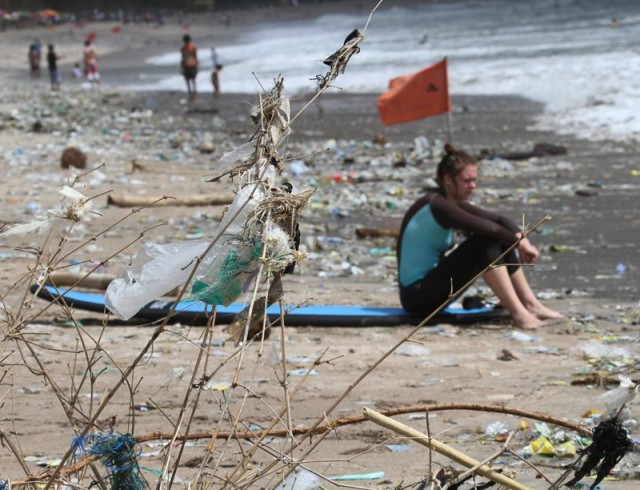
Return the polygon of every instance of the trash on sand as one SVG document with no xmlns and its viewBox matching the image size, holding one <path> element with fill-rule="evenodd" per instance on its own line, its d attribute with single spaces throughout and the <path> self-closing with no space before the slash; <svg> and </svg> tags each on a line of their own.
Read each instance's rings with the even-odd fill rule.
<svg viewBox="0 0 640 490">
<path fill-rule="evenodd" d="M 370 480 L 384 478 L 385 474 L 382 470 L 377 472 L 368 473 L 362 474 L 348 474 L 336 476 L 329 477 L 329 479 L 334 481 L 349 480 Z"/>
<path fill-rule="evenodd" d="M 43 216 L 29 223 L 19 224 L 13 225 L 3 230 L 0 236 L 4 243 L 11 243 L 17 239 L 51 233 L 57 234 L 67 221 L 77 222 L 92 209 L 92 201 L 76 190 L 66 185 L 65 184 L 59 192 L 63 197 L 61 204 L 56 208 L 48 211 L 48 216 Z"/>
<path fill-rule="evenodd" d="M 320 478 L 315 474 L 303 468 L 296 468 L 294 472 L 287 477 L 284 482 L 276 487 L 276 490 L 314 490 L 322 487 Z"/>
<path fill-rule="evenodd" d="M 208 384 L 203 388 L 204 390 L 217 391 L 225 391 L 231 388 L 231 383 L 227 382 L 218 382 L 220 383 L 212 384 Z"/>
<path fill-rule="evenodd" d="M 309 375 L 313 376 L 314 375 L 318 375 L 319 373 L 317 370 L 313 369 L 310 370 L 306 369 L 297 369 L 289 371 L 288 371 L 287 375 L 292 376 L 302 376 Z"/>
<path fill-rule="evenodd" d="M 595 400 L 603 402 L 609 412 L 613 411 L 617 411 L 634 399 L 638 391 L 638 385 L 632 381 L 629 377 L 623 375 L 619 375 L 620 382 L 619 387 L 604 393 L 596 397 Z"/>
<path fill-rule="evenodd" d="M 508 424 L 504 422 L 500 421 L 496 421 L 489 424 L 486 428 L 484 432 L 484 436 L 493 439 L 505 436 L 509 433 L 510 429 Z"/>
<path fill-rule="evenodd" d="M 142 490 L 149 487 L 141 473 L 138 459 L 142 451 L 139 443 L 128 434 L 108 433 L 100 433 L 87 436 L 75 438 L 72 443 L 72 450 L 75 457 L 97 456 L 106 469 L 114 488 L 126 488 L 132 490 Z"/>
<path fill-rule="evenodd" d="M 416 345 L 411 343 L 405 343 L 399 347 L 395 350 L 394 354 L 403 356 L 412 357 L 424 357 L 430 355 L 430 350 L 426 347 L 420 345 Z"/>
<path fill-rule="evenodd" d="M 585 457 L 581 467 L 575 470 L 574 478 L 564 485 L 571 487 L 590 474 L 597 469 L 596 479 L 590 488 L 595 488 L 611 471 L 622 459 L 627 452 L 631 451 L 634 447 L 633 441 L 628 437 L 627 432 L 617 418 L 613 418 L 602 422 L 594 429 L 593 434 L 592 443 L 581 452 Z"/>
<path fill-rule="evenodd" d="M 629 350 L 621 347 L 614 347 L 595 341 L 591 341 L 578 347 L 577 351 L 587 359 L 599 359 L 604 358 L 609 359 L 626 358 L 630 358 L 631 354 Z"/>
<path fill-rule="evenodd" d="M 395 452 L 409 452 L 411 447 L 407 444 L 388 444 L 386 445 L 385 445 L 390 451 Z"/>
<path fill-rule="evenodd" d="M 501 339 L 506 340 L 515 340 L 521 342 L 533 342 L 538 341 L 538 338 L 518 331 L 514 331 L 509 334 L 502 336 Z"/>
<path fill-rule="evenodd" d="M 517 356 L 507 349 L 501 349 L 501 350 L 497 357 L 497 360 L 504 361 L 509 361 L 516 360 L 520 359 Z"/>
<path fill-rule="evenodd" d="M 554 455 L 554 448 L 552 443 L 545 437 L 541 436 L 535 440 L 530 443 L 530 446 L 532 454 L 536 454 L 549 456 Z"/>
</svg>

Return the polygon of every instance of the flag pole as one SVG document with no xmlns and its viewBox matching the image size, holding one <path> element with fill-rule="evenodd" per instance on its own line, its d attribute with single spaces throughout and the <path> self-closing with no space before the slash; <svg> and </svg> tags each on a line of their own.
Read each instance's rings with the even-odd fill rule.
<svg viewBox="0 0 640 490">
<path fill-rule="evenodd" d="M 447 129 L 447 141 L 449 144 L 453 144 L 453 135 L 452 120 L 452 116 L 451 111 L 450 111 L 446 113 Z"/>
<path fill-rule="evenodd" d="M 450 95 L 449 91 L 448 74 L 448 57 L 445 57 L 443 61 L 444 61 L 445 69 L 446 90 L 447 104 L 448 111 L 446 112 L 447 132 L 447 139 L 449 144 L 453 144 L 453 136 L 452 117 Z"/>
</svg>

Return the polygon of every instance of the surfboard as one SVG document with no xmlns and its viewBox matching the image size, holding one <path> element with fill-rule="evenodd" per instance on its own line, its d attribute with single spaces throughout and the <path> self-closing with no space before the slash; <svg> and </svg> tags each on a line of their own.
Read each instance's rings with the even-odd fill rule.
<svg viewBox="0 0 640 490">
<path fill-rule="evenodd" d="M 327 327 L 416 325 L 423 321 L 426 315 L 415 314 L 398 307 L 356 306 L 346 305 L 284 305 L 284 318 L 286 326 L 318 326 Z M 213 306 L 197 301 L 184 301 L 156 300 L 145 305 L 135 316 L 133 320 L 142 320 L 151 322 L 160 320 L 171 314 L 170 323 L 205 324 L 213 312 Z M 103 294 L 46 286 L 39 289 L 37 285 L 32 285 L 30 291 L 42 299 L 65 304 L 71 308 L 100 313 L 107 313 Z M 445 323 L 460 324 L 467 324 L 504 318 L 509 315 L 503 308 L 488 306 L 469 309 L 449 307 L 430 320 L 429 324 Z M 217 306 L 216 324 L 228 324 L 245 308 L 246 304 L 232 304 L 228 306 Z M 271 322 L 279 318 L 280 310 L 278 305 L 273 305 L 266 310 Z"/>
</svg>

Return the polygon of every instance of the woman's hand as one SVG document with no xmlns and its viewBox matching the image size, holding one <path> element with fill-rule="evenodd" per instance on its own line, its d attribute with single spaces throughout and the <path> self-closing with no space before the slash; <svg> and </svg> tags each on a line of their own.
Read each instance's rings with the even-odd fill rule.
<svg viewBox="0 0 640 490">
<path fill-rule="evenodd" d="M 518 251 L 520 255 L 521 260 L 526 264 L 534 264 L 538 259 L 540 254 L 538 249 L 533 245 L 530 242 L 527 238 L 522 238 L 518 246 Z"/>
</svg>

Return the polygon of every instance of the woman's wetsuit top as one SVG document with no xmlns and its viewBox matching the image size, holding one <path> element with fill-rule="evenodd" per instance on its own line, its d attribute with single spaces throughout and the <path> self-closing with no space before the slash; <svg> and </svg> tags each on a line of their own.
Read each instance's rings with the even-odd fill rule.
<svg viewBox="0 0 640 490">
<path fill-rule="evenodd" d="M 516 240 L 515 233 L 519 231 L 518 226 L 511 220 L 492 212 L 477 207 L 467 202 L 453 203 L 438 193 L 428 193 L 413 204 L 404 217 L 401 227 L 397 249 L 399 282 L 401 286 L 407 286 L 425 277 L 438 263 L 443 255 L 453 244 L 453 229 L 494 238 L 503 244 L 512 245 Z"/>
<path fill-rule="evenodd" d="M 399 281 L 402 286 L 407 286 L 421 279 L 438 264 L 441 256 L 453 245 L 453 230 L 442 227 L 435 219 L 430 205 L 427 201 L 413 213 L 403 226 L 401 248 L 400 253 L 403 259 L 399 264 Z"/>
</svg>

